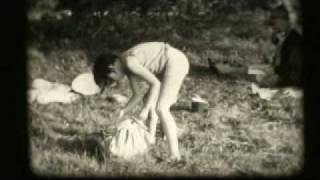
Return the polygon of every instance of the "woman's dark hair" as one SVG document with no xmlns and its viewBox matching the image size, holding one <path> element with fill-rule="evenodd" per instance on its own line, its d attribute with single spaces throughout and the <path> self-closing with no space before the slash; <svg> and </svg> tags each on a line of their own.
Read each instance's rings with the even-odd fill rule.
<svg viewBox="0 0 320 180">
<path fill-rule="evenodd" d="M 94 79 L 97 85 L 102 89 L 104 89 L 104 87 L 109 85 L 113 83 L 113 80 L 107 75 L 113 70 L 109 67 L 114 63 L 117 58 L 117 56 L 116 55 L 111 53 L 107 54 L 108 53 L 104 53 L 99 56 L 98 57 L 94 63 L 93 67 L 93 71 Z"/>
</svg>

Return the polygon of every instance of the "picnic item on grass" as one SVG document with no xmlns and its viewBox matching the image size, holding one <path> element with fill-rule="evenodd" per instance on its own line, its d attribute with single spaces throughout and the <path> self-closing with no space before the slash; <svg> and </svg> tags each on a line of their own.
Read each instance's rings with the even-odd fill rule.
<svg viewBox="0 0 320 180">
<path fill-rule="evenodd" d="M 124 119 L 126 120 L 120 122 L 117 126 L 116 134 L 112 137 L 109 147 L 111 154 L 124 159 L 129 160 L 135 156 L 141 154 L 139 155 L 146 153 L 150 144 L 152 144 L 152 141 L 150 133 L 149 134 L 148 129 L 142 122 L 142 121 L 134 117 L 131 117 L 131 118 Z"/>
<path fill-rule="evenodd" d="M 270 100 L 277 95 L 286 96 L 293 97 L 291 98 L 299 99 L 303 97 L 303 92 L 301 89 L 289 87 L 285 88 L 278 89 L 272 88 L 261 88 L 257 85 L 253 83 L 251 85 L 251 89 L 253 94 L 258 94 L 260 98 L 267 100 Z"/>
<path fill-rule="evenodd" d="M 50 82 L 46 80 L 39 78 L 33 81 L 31 85 L 32 89 L 28 91 L 28 96 L 29 102 L 32 102 L 36 101 L 40 104 L 44 104 L 53 103 L 55 102 L 67 104 L 72 102 L 78 99 L 80 95 L 74 94 L 76 93 L 71 92 L 71 87 L 67 85 L 59 83 L 54 82 Z"/>
<path fill-rule="evenodd" d="M 85 73 L 80 74 L 72 81 L 72 85 L 71 86 L 73 91 L 74 91 L 83 95 L 93 95 L 99 93 L 101 90 L 97 84 L 95 83 L 93 74 L 91 72 L 87 72 Z"/>
<path fill-rule="evenodd" d="M 248 68 L 248 74 L 253 75 L 265 75 L 272 71 L 272 67 L 270 65 L 262 64 L 252 64 L 254 65 L 250 65 Z"/>
<path fill-rule="evenodd" d="M 192 99 L 192 111 L 195 112 L 203 112 L 208 109 L 208 107 L 209 105 L 207 101 L 198 95 L 196 93 Z"/>
<path fill-rule="evenodd" d="M 269 101 L 270 100 L 280 91 L 278 89 L 262 88 L 261 88 L 257 85 L 253 83 L 251 85 L 251 89 L 253 94 L 258 94 L 260 98 L 264 99 Z"/>
<path fill-rule="evenodd" d="M 216 65 L 215 63 L 215 68 L 217 69 L 219 73 L 224 74 L 231 74 L 238 73 L 242 73 L 242 68 L 233 67 L 233 66 L 226 64 L 221 63 L 217 63 Z"/>
</svg>

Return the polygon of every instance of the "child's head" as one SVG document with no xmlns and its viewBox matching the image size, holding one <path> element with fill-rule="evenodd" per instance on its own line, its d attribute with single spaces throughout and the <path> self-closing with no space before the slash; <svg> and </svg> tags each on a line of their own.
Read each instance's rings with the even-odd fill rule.
<svg viewBox="0 0 320 180">
<path fill-rule="evenodd" d="M 119 72 L 115 69 L 115 65 L 114 67 L 117 58 L 119 58 L 115 55 L 110 53 L 110 54 L 103 53 L 97 58 L 93 66 L 93 71 L 94 79 L 97 85 L 102 89 L 106 86 L 109 86 L 118 80 L 116 77 L 115 79 L 113 74 Z"/>
</svg>

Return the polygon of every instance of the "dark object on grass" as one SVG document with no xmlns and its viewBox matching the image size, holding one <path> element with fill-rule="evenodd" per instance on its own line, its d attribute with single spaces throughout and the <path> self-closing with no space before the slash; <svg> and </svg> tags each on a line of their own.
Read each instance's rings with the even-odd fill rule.
<svg viewBox="0 0 320 180">
<path fill-rule="evenodd" d="M 235 74 L 243 74 L 241 75 L 247 74 L 248 67 L 235 67 L 227 64 L 219 63 L 214 63 L 209 57 L 208 59 L 209 68 L 213 74 L 220 75 L 225 75 L 230 74 L 228 75 Z"/>
<path fill-rule="evenodd" d="M 194 95 L 196 96 L 192 98 L 192 102 L 191 107 L 192 112 L 205 112 L 207 111 L 209 106 L 208 102 L 199 96 L 198 95 Z"/>
<path fill-rule="evenodd" d="M 302 47 L 301 43 L 302 39 L 302 36 L 294 30 L 291 30 L 288 35 L 280 46 L 280 50 L 278 54 L 275 55 L 274 59 L 273 64 L 275 68 L 275 72 L 279 77 L 279 79 L 277 83 L 277 86 L 294 86 L 301 87 L 302 85 Z"/>
<path fill-rule="evenodd" d="M 208 60 L 209 68 L 213 74 L 215 74 L 219 75 L 219 70 L 216 68 L 215 63 L 214 64 L 210 58 L 206 59 Z"/>
<path fill-rule="evenodd" d="M 56 143 L 66 151 L 72 152 L 75 153 L 82 153 L 86 152 L 88 156 L 96 158 L 96 160 L 100 163 L 102 163 L 106 161 L 107 150 L 106 145 L 105 137 L 101 134 L 97 132 L 93 133 L 79 135 L 67 137 L 66 136 L 62 138 L 57 139 Z"/>
</svg>

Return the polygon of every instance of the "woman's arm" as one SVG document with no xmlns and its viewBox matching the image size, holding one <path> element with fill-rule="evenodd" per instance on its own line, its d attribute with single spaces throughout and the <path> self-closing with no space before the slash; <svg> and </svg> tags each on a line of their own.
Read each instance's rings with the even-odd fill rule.
<svg viewBox="0 0 320 180">
<path fill-rule="evenodd" d="M 147 82 L 150 86 L 149 93 L 149 95 L 142 111 L 143 112 L 147 112 L 152 109 L 153 110 L 155 109 L 159 94 L 160 90 L 160 82 L 155 75 L 148 70 L 140 64 L 134 56 L 128 56 L 127 59 L 126 63 L 128 70 L 134 74 L 135 75 L 139 77 L 143 80 Z"/>
<path fill-rule="evenodd" d="M 130 85 L 132 91 L 132 95 L 129 101 L 125 107 L 123 111 L 124 114 L 128 112 L 133 108 L 140 102 L 144 95 L 143 91 L 142 91 L 140 86 L 139 85 L 138 79 L 136 77 L 132 76 L 129 75 L 128 77 Z"/>
</svg>

